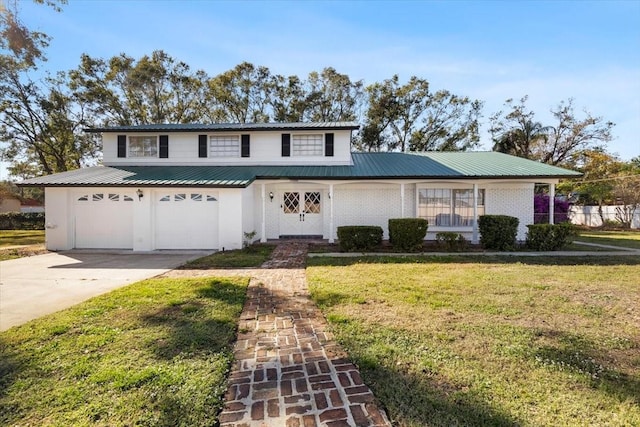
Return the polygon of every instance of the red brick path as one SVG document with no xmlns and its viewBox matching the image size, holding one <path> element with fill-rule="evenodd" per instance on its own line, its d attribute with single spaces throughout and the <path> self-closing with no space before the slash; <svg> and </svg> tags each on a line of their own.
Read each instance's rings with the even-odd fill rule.
<svg viewBox="0 0 640 427">
<path fill-rule="evenodd" d="M 345 353 L 334 341 L 327 329 L 327 323 L 318 309 L 310 300 L 304 270 L 307 248 L 307 244 L 291 242 L 279 245 L 274 251 L 272 258 L 259 269 L 248 272 L 252 276 L 245 305 L 240 319 L 238 340 L 234 349 L 235 360 L 225 398 L 225 407 L 219 418 L 222 427 L 278 426 L 297 427 L 326 426 L 390 426 L 385 413 L 376 406 L 372 392 L 363 382 L 357 369 L 346 357 Z"/>
</svg>

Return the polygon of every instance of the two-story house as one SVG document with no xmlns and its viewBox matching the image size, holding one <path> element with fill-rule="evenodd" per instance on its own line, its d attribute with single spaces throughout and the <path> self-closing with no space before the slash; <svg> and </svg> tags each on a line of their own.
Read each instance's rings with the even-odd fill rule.
<svg viewBox="0 0 640 427">
<path fill-rule="evenodd" d="M 294 236 L 310 236 L 335 241 L 337 227 L 344 225 L 380 225 L 387 232 L 388 218 L 423 217 L 429 220 L 428 240 L 440 231 L 457 231 L 474 241 L 478 241 L 477 218 L 484 214 L 503 214 L 518 217 L 520 221 L 519 238 L 524 239 L 527 224 L 533 223 L 534 183 L 548 184 L 552 192 L 559 179 L 579 175 L 575 172 L 495 152 L 361 153 L 351 153 L 351 135 L 360 126 L 351 122 L 330 123 L 200 124 L 124 126 L 88 129 L 103 134 L 103 165 L 26 180 L 20 185 L 45 187 L 46 213 L 46 245 L 51 251 L 78 248 L 114 248 L 148 251 L 162 249 L 234 249 L 242 246 L 245 233 L 256 232 L 256 239 L 263 241 Z"/>
</svg>

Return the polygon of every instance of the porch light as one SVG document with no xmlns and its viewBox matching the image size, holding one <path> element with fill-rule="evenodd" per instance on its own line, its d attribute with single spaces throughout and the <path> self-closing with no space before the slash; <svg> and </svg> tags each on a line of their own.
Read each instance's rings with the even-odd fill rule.
<svg viewBox="0 0 640 427">
<path fill-rule="evenodd" d="M 140 201 L 143 198 L 144 194 L 142 190 L 141 189 L 137 189 L 136 193 Z"/>
<path fill-rule="evenodd" d="M 274 194 L 273 192 L 269 192 L 269 197 L 271 202 L 272 202 L 274 198 Z"/>
</svg>

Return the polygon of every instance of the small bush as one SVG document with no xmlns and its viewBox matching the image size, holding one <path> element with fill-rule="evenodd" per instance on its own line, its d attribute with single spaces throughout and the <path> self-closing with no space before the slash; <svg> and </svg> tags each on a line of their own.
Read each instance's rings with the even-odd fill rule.
<svg viewBox="0 0 640 427">
<path fill-rule="evenodd" d="M 528 229 L 526 240 L 526 248 L 536 251 L 553 251 L 558 250 L 571 243 L 573 239 L 577 234 L 577 229 L 571 223 L 563 223 L 559 224 L 537 224 L 527 225 Z"/>
<path fill-rule="evenodd" d="M 426 219 L 420 218 L 402 218 L 398 219 L 389 219 L 388 223 L 390 243 L 391 243 L 394 249 L 404 251 L 413 251 L 418 250 L 422 247 L 428 228 L 428 223 Z"/>
<path fill-rule="evenodd" d="M 619 221 L 617 220 L 605 219 L 603 225 L 601 226 L 605 229 L 619 229 L 623 227 L 623 224 Z"/>
<path fill-rule="evenodd" d="M 0 229 L 5 230 L 43 230 L 45 223 L 45 214 L 42 212 L 30 212 L 26 213 L 16 212 L 9 212 L 7 213 L 0 213 Z"/>
<path fill-rule="evenodd" d="M 481 244 L 487 249 L 503 251 L 511 251 L 515 249 L 516 243 L 517 230 L 519 222 L 518 218 L 504 215 L 484 215 L 479 217 L 478 224 L 479 230 L 481 235 L 480 240 Z"/>
<path fill-rule="evenodd" d="M 447 251 L 458 251 L 465 250 L 468 246 L 468 242 L 463 235 L 458 233 L 452 232 L 440 232 L 436 234 L 436 241 L 439 246 L 444 248 Z"/>
<path fill-rule="evenodd" d="M 337 228 L 337 232 L 340 248 L 343 251 L 363 251 L 372 250 L 382 242 L 383 229 L 378 226 L 342 226 Z"/>
</svg>

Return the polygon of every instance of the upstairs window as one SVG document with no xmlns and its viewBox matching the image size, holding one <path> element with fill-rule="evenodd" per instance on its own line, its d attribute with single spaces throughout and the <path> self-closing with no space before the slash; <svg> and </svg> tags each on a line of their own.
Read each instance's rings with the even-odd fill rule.
<svg viewBox="0 0 640 427">
<path fill-rule="evenodd" d="M 209 140 L 209 155 L 212 157 L 240 157 L 240 140 L 239 136 L 235 135 L 229 136 L 211 136 Z"/>
<path fill-rule="evenodd" d="M 158 157 L 158 140 L 157 136 L 130 136 L 129 139 L 128 153 L 128 157 Z"/>
<path fill-rule="evenodd" d="M 324 143 L 322 134 L 305 134 L 295 135 L 292 135 L 292 152 L 293 156 L 323 156 L 323 147 Z"/>
<path fill-rule="evenodd" d="M 419 189 L 418 194 L 418 216 L 427 219 L 430 226 L 447 227 L 471 227 L 473 224 L 473 214 L 474 206 L 472 189 L 445 189 Z M 485 214 L 484 189 L 478 189 L 478 203 L 477 211 L 478 217 Z"/>
</svg>

